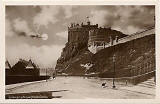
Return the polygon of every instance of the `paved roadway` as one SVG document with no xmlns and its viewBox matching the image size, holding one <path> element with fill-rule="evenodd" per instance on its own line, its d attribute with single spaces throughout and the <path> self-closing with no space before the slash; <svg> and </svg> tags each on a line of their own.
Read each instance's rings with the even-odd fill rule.
<svg viewBox="0 0 160 104">
<path fill-rule="evenodd" d="M 126 87 L 125 83 L 115 82 L 116 86 L 116 89 L 112 89 L 112 82 L 111 80 L 101 79 L 88 78 L 78 77 L 57 77 L 56 79 L 45 81 L 30 82 L 18 84 L 11 85 L 7 85 L 6 88 L 6 94 L 21 93 L 39 92 L 46 91 L 53 91 L 52 94 L 53 98 L 73 99 L 93 98 L 113 99 L 151 99 L 155 97 L 155 84 L 153 80 L 153 78 L 139 84 L 135 86 L 131 85 L 127 85 Z M 104 81 L 105 82 L 107 83 L 107 87 L 103 88 L 102 89 L 101 85 Z"/>
</svg>

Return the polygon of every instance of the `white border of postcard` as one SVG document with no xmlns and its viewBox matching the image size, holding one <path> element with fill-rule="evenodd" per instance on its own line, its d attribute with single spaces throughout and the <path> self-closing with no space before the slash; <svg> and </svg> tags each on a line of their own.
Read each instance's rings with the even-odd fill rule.
<svg viewBox="0 0 160 104">
<path fill-rule="evenodd" d="M 160 40 L 160 35 L 157 35 L 158 34 L 160 33 L 160 2 L 155 0 L 3 0 L 1 4 L 0 2 L 0 22 L 1 20 L 0 24 L 0 48 L 0 84 L 0 103 L 98 103 L 96 104 L 103 103 L 114 104 L 118 103 L 127 104 L 158 104 L 160 96 L 160 72 L 158 68 L 159 66 L 160 68 Z M 157 75 L 156 80 L 156 98 L 154 99 L 19 99 L 17 100 L 5 99 L 5 71 L 4 73 L 5 65 L 5 21 L 5 6 L 7 5 L 155 5 L 156 7 L 155 11 L 156 11 L 156 77 Z"/>
</svg>

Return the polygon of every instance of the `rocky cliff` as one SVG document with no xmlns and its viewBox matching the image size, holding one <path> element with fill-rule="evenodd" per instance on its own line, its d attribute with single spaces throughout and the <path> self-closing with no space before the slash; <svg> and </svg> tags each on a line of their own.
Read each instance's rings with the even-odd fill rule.
<svg viewBox="0 0 160 104">
<path fill-rule="evenodd" d="M 64 47 L 62 54 L 61 52 L 61 56 L 57 61 L 56 70 L 61 73 L 66 73 L 72 75 L 80 75 L 85 74 L 85 67 L 83 67 L 80 65 L 87 63 L 91 63 L 91 59 L 93 55 L 92 53 L 88 51 L 87 45 L 87 41 L 86 43 L 76 43 L 66 44 L 65 49 Z"/>
</svg>

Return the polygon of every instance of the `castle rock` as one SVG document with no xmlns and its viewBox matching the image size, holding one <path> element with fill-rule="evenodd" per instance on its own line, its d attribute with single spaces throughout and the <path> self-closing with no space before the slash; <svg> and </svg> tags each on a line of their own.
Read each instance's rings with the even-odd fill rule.
<svg viewBox="0 0 160 104">
<path fill-rule="evenodd" d="M 68 41 L 65 45 L 65 46 L 62 51 L 61 54 L 60 58 L 57 61 L 56 69 L 61 72 L 63 70 L 64 70 L 68 69 L 71 63 L 73 63 L 73 60 L 77 58 L 78 59 L 79 59 L 81 55 L 81 57 L 85 56 L 87 57 L 85 53 L 86 53 L 91 57 L 94 52 L 95 54 L 94 49 L 95 47 L 100 46 L 104 44 L 108 44 L 109 43 L 111 38 L 113 39 L 111 40 L 119 39 L 123 37 L 128 36 L 119 31 L 114 30 L 110 28 L 104 28 L 98 27 L 98 24 L 92 26 L 88 20 L 87 24 L 80 23 L 82 24 L 71 23 L 71 24 L 68 28 Z M 90 58 L 86 59 L 89 61 Z M 97 50 L 96 51 L 97 53 Z"/>
</svg>

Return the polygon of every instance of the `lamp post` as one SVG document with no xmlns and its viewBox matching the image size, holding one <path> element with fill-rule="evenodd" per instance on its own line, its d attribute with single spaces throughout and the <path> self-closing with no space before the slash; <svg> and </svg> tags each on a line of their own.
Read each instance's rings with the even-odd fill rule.
<svg viewBox="0 0 160 104">
<path fill-rule="evenodd" d="M 113 58 L 113 67 L 114 71 L 113 80 L 113 84 L 112 88 L 116 88 L 115 83 L 115 59 L 116 57 L 114 53 Z"/>
<path fill-rule="evenodd" d="M 47 67 L 46 69 L 46 83 L 47 81 Z"/>
</svg>

